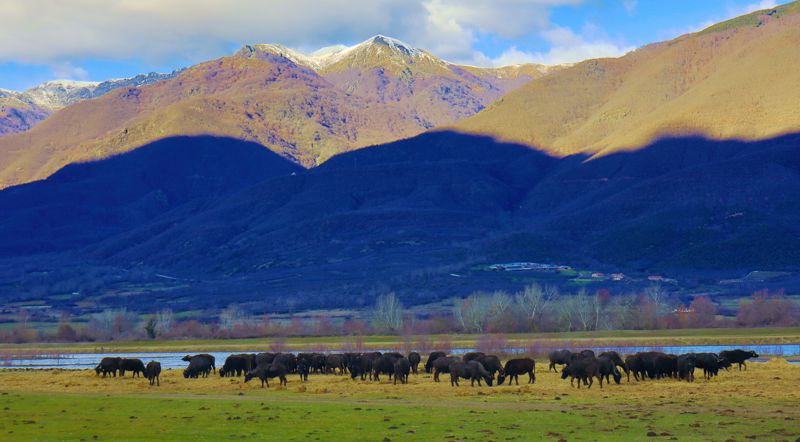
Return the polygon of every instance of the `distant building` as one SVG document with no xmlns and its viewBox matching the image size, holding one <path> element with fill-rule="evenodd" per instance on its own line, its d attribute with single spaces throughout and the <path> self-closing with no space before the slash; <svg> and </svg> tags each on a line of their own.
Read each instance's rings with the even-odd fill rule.
<svg viewBox="0 0 800 442">
<path fill-rule="evenodd" d="M 649 275 L 647 278 L 648 280 L 653 281 L 661 281 L 663 282 L 665 280 L 663 276 L 659 275 Z"/>
<path fill-rule="evenodd" d="M 489 266 L 490 270 L 503 271 L 550 271 L 571 270 L 571 266 L 536 263 L 534 262 L 513 262 L 511 263 L 504 263 L 494 264 Z"/>
<path fill-rule="evenodd" d="M 605 278 L 606 275 L 604 273 L 598 272 L 596 272 L 591 274 L 591 277 L 597 279 L 601 278 Z"/>
<path fill-rule="evenodd" d="M 622 273 L 614 273 L 612 274 L 611 275 L 611 279 L 615 281 L 620 281 L 624 279 L 625 279 L 625 275 Z"/>
</svg>

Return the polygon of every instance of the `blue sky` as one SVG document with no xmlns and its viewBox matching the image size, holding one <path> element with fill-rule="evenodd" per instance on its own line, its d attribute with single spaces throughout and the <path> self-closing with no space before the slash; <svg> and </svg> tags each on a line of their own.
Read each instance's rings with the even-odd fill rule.
<svg viewBox="0 0 800 442">
<path fill-rule="evenodd" d="M 775 6 L 774 0 L 347 0 L 6 0 L 0 2 L 0 88 L 22 90 L 50 79 L 101 80 L 154 71 L 165 72 L 229 54 L 245 43 L 279 43 L 306 52 L 334 44 L 355 44 L 377 33 L 395 37 L 454 62 L 486 66 L 531 62 L 550 64 L 572 62 L 594 57 L 617 56 L 643 45 L 672 38 L 748 12 Z"/>
</svg>

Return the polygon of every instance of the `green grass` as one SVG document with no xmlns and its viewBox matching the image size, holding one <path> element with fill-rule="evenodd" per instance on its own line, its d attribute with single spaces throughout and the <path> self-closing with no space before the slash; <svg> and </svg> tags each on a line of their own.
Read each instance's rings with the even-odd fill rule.
<svg viewBox="0 0 800 442">
<path fill-rule="evenodd" d="M 176 372 L 160 387 L 148 387 L 143 380 L 96 378 L 93 373 L 71 372 L 77 383 L 95 382 L 109 384 L 107 393 L 89 386 L 81 393 L 65 392 L 54 386 L 53 392 L 11 390 L 0 393 L 0 440 L 227 440 L 236 439 L 281 440 L 540 440 L 649 440 L 648 433 L 657 435 L 657 440 L 723 440 L 748 436 L 764 440 L 795 440 L 800 434 L 794 422 L 800 418 L 795 395 L 775 396 L 781 387 L 776 381 L 764 395 L 741 391 L 743 387 L 757 391 L 761 386 L 740 383 L 750 376 L 755 384 L 775 376 L 784 365 L 752 364 L 750 374 L 743 372 L 724 373 L 725 380 L 680 383 L 673 380 L 605 386 L 605 390 L 574 390 L 555 373 L 540 373 L 537 385 L 518 387 L 473 388 L 465 385 L 454 389 L 445 383 L 434 384 L 428 376 L 415 377 L 409 386 L 354 382 L 339 376 L 312 377 L 307 389 L 290 378 L 290 389 L 262 389 L 252 385 L 214 377 L 200 381 L 185 381 Z M 782 384 L 795 382 L 799 370 L 794 367 Z M 27 382 L 35 381 L 34 376 L 49 377 L 47 371 L 34 374 L 23 373 Z M 183 386 L 196 389 L 175 393 Z"/>
</svg>

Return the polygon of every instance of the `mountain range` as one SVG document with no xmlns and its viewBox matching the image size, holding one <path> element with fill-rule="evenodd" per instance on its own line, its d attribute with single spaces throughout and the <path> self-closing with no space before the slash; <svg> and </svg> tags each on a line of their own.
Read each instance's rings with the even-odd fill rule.
<svg viewBox="0 0 800 442">
<path fill-rule="evenodd" d="M 99 97 L 117 88 L 142 86 L 173 77 L 180 71 L 176 71 L 168 74 L 155 73 L 143 74 L 128 78 L 108 80 L 101 82 L 62 80 L 49 81 L 31 88 L 23 92 L 18 92 L 0 89 L 0 136 L 27 131 L 56 111 L 78 102 Z"/>
<path fill-rule="evenodd" d="M 800 114 L 796 113 L 800 34 L 798 2 L 738 18 L 667 42 L 650 45 L 616 59 L 600 59 L 554 68 L 531 65 L 492 69 L 453 65 L 394 39 L 378 35 L 354 47 L 333 47 L 308 55 L 277 45 L 246 45 L 233 55 L 193 66 L 170 78 L 140 87 L 124 87 L 63 108 L 25 133 L 0 138 L 0 255 L 0 299 L 39 299 L 68 308 L 124 305 L 145 310 L 169 304 L 176 310 L 218 308 L 236 302 L 261 310 L 369 306 L 375 293 L 396 291 L 407 304 L 422 304 L 479 290 L 516 289 L 531 277 L 485 271 L 492 262 L 533 261 L 641 275 L 670 274 L 683 286 L 705 291 L 717 281 L 757 270 L 797 274 L 800 260 Z"/>
<path fill-rule="evenodd" d="M 453 65 L 389 37 L 377 36 L 357 45 L 321 56 L 307 57 L 277 45 L 246 45 L 235 54 L 187 68 L 174 77 L 145 87 L 122 87 L 97 98 L 67 107 L 25 133 L 0 137 L 0 187 L 43 179 L 68 163 L 106 158 L 167 136 L 208 134 L 232 137 L 257 142 L 305 167 L 318 165 L 337 153 L 417 135 L 431 128 L 452 123 L 478 112 L 504 94 L 532 79 L 539 78 L 558 69 L 535 65 L 514 66 L 505 68 L 481 68 Z"/>
</svg>

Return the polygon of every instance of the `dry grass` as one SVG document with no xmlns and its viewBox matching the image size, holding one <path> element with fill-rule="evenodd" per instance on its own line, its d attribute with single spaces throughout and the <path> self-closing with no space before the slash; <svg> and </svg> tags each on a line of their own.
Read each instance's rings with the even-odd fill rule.
<svg viewBox="0 0 800 442">
<path fill-rule="evenodd" d="M 43 439 L 178 439 L 213 440 L 248 437 L 290 440 L 384 440 L 529 440 L 533 439 L 572 440 L 646 440 L 652 438 L 687 440 L 795 440 L 799 435 L 800 367 L 779 359 L 764 363 L 752 363 L 749 370 L 725 372 L 712 381 L 699 380 L 693 384 L 672 380 L 624 383 L 603 388 L 575 389 L 555 373 L 546 373 L 541 362 L 535 385 L 488 387 L 451 387 L 448 382 L 434 383 L 429 375 L 412 376 L 409 385 L 353 381 L 346 376 L 312 376 L 306 384 L 291 376 L 288 387 L 261 388 L 257 383 L 244 384 L 240 378 L 184 380 L 177 369 L 165 372 L 160 387 L 150 387 L 144 379 L 98 378 L 90 371 L 0 371 L 0 406 L 6 410 L 0 417 L 0 434 L 8 434 L 16 440 Z"/>
</svg>

